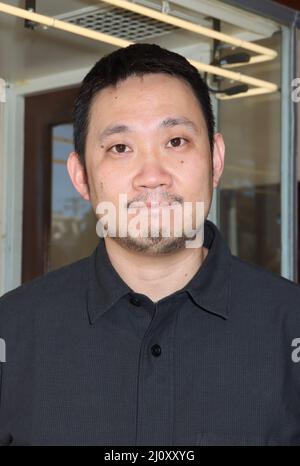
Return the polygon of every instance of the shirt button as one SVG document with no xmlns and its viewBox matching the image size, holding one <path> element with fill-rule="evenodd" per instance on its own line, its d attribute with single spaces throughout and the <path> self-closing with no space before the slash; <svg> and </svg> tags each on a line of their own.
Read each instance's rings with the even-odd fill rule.
<svg viewBox="0 0 300 466">
<path fill-rule="evenodd" d="M 130 298 L 130 303 L 136 306 L 141 306 L 141 303 L 139 299 L 133 296 Z"/>
<path fill-rule="evenodd" d="M 151 347 L 151 351 L 152 355 L 156 357 L 160 356 L 161 352 L 161 349 L 160 345 L 156 344 Z"/>
</svg>

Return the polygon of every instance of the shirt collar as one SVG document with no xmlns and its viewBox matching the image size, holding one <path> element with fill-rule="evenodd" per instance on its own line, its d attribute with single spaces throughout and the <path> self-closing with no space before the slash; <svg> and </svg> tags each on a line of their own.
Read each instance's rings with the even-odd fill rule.
<svg viewBox="0 0 300 466">
<path fill-rule="evenodd" d="M 198 271 L 186 286 L 186 290 L 197 305 L 207 311 L 222 317 L 228 320 L 229 314 L 231 287 L 231 252 L 217 227 L 210 221 L 206 219 L 204 227 L 204 246 L 210 250 Z"/>
<path fill-rule="evenodd" d="M 88 311 L 90 322 L 92 325 L 97 318 L 119 301 L 121 297 L 133 291 L 126 283 L 125 283 L 112 265 L 106 250 L 104 239 L 100 237 L 98 245 L 89 259 L 89 271 L 88 306 Z"/>
<path fill-rule="evenodd" d="M 201 308 L 207 311 L 220 316 L 226 319 L 229 317 L 229 309 L 231 277 L 231 255 L 230 251 L 217 227 L 211 221 L 206 220 L 204 226 L 204 246 L 209 249 L 208 254 L 197 272 L 187 285 L 177 292 L 186 291 L 194 302 Z M 121 297 L 134 292 L 121 278 L 112 265 L 106 250 L 104 239 L 100 238 L 97 247 L 89 258 L 88 271 L 89 275 L 88 296 L 88 311 L 90 323 L 93 324 L 97 318 L 119 301 Z"/>
</svg>

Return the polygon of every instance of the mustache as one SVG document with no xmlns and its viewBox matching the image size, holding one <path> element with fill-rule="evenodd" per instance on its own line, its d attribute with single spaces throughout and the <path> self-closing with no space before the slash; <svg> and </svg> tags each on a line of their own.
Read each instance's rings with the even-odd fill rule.
<svg viewBox="0 0 300 466">
<path fill-rule="evenodd" d="M 127 202 L 127 210 L 131 205 L 132 204 L 142 202 L 142 203 L 153 202 L 161 203 L 162 202 L 172 203 L 176 202 L 182 204 L 184 203 L 184 198 L 181 196 L 177 194 L 173 194 L 165 192 L 153 192 L 155 193 L 148 192 L 144 192 L 146 193 L 142 193 L 134 198 Z"/>
</svg>

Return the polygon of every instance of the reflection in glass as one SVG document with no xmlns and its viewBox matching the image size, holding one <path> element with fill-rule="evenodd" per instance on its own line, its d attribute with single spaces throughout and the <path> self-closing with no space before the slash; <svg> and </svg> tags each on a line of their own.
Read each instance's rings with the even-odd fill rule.
<svg viewBox="0 0 300 466">
<path fill-rule="evenodd" d="M 230 247 L 233 254 L 237 255 L 242 259 L 260 265 L 269 270 L 279 274 L 281 270 L 281 202 L 280 194 L 281 172 L 281 109 L 280 92 L 272 94 L 231 100 L 221 102 L 219 106 L 219 129 L 223 134 L 226 146 L 225 167 L 219 190 L 219 219 L 221 231 Z M 241 68 L 241 72 L 276 83 L 280 86 L 281 68 L 281 34 L 277 33 L 272 38 L 261 41 L 261 45 L 276 49 L 279 57 L 274 61 Z"/>
<path fill-rule="evenodd" d="M 48 270 L 53 270 L 78 260 L 91 254 L 95 247 L 99 239 L 96 233 L 96 218 L 89 202 L 85 201 L 74 188 L 67 172 L 66 163 L 68 155 L 73 149 L 73 145 L 72 136 L 73 128 L 72 124 L 65 124 L 52 127 L 52 194 L 51 198 L 52 202 L 51 213 L 51 230 L 49 250 Z"/>
</svg>

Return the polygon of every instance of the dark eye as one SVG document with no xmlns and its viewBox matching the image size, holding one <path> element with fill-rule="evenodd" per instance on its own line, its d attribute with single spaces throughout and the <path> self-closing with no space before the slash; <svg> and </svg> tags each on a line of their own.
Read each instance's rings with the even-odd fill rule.
<svg viewBox="0 0 300 466">
<path fill-rule="evenodd" d="M 172 138 L 169 142 L 171 143 L 172 147 L 179 147 L 183 145 L 184 144 L 180 144 L 181 140 L 182 141 L 188 142 L 187 141 L 185 138 L 177 137 L 176 138 Z"/>
<path fill-rule="evenodd" d="M 108 152 L 113 152 L 115 154 L 123 154 L 130 151 L 126 150 L 126 147 L 129 147 L 125 145 L 127 144 L 115 144 L 115 145 L 110 147 L 108 150 Z"/>
<path fill-rule="evenodd" d="M 112 152 L 120 154 L 125 152 L 125 148 L 128 147 L 127 145 L 123 144 L 117 144 L 113 146 L 108 150 L 112 150 Z M 116 148 L 116 151 L 114 151 L 111 149 Z"/>
</svg>

